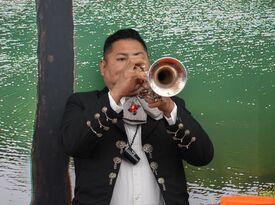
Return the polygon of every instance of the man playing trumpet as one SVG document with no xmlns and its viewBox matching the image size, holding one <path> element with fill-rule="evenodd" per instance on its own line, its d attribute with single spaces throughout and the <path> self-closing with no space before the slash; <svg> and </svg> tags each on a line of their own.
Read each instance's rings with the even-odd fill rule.
<svg viewBox="0 0 275 205">
<path fill-rule="evenodd" d="M 186 108 L 183 100 L 177 97 L 173 97 L 141 98 L 139 93 L 146 87 L 148 88 L 146 72 L 140 72 L 149 70 L 149 63 L 146 45 L 138 32 L 132 29 L 123 29 L 114 33 L 107 38 L 104 45 L 103 59 L 99 62 L 100 70 L 106 86 L 104 90 L 73 94 L 67 102 L 62 125 L 62 140 L 65 152 L 74 158 L 76 179 L 75 184 L 75 194 L 72 204 L 77 205 L 86 205 L 90 204 L 105 205 L 165 205 L 189 205 L 186 181 L 182 160 L 196 166 L 202 166 L 208 164 L 213 159 L 213 146 L 207 134 Z"/>
</svg>

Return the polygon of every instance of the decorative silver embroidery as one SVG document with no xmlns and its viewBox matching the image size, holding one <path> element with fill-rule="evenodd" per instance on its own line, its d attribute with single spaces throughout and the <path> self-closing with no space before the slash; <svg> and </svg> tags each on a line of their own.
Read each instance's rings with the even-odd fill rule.
<svg viewBox="0 0 275 205">
<path fill-rule="evenodd" d="M 114 166 L 115 171 L 117 169 L 117 165 L 121 163 L 122 159 L 119 157 L 115 157 L 113 158 Z"/>
<path fill-rule="evenodd" d="M 152 159 L 153 146 L 150 144 L 144 144 L 143 147 L 143 151 L 148 154 L 150 159 Z"/>
<path fill-rule="evenodd" d="M 113 118 L 112 121 L 113 124 L 116 124 L 118 122 L 117 118 Z"/>
<path fill-rule="evenodd" d="M 99 118 L 100 118 L 100 114 L 98 113 L 97 112 L 94 116 L 95 119 L 97 119 L 101 129 L 102 127 L 103 129 L 103 130 L 107 131 L 111 128 L 102 124 Z"/>
<path fill-rule="evenodd" d="M 178 144 L 178 147 L 183 148 L 184 148 L 188 149 L 191 144 L 196 141 L 196 137 L 192 137 L 190 141 L 187 145 Z"/>
<path fill-rule="evenodd" d="M 153 171 L 155 175 L 159 175 L 157 173 L 158 166 L 158 163 L 156 162 L 152 162 L 151 161 L 150 166 Z"/>
<path fill-rule="evenodd" d="M 117 175 L 116 173 L 112 172 L 109 174 L 109 180 L 110 178 L 109 185 L 112 185 L 113 181 L 113 179 L 115 179 Z"/>
<path fill-rule="evenodd" d="M 118 141 L 116 142 L 116 146 L 119 150 L 120 148 L 120 154 L 124 153 L 123 152 L 123 149 L 127 146 L 126 142 L 122 141 Z"/>
<path fill-rule="evenodd" d="M 163 192 L 164 191 L 166 191 L 165 180 L 165 179 L 161 177 L 162 178 L 158 178 L 158 183 L 162 185 Z"/>
<path fill-rule="evenodd" d="M 109 120 L 113 123 L 111 124 L 116 124 L 118 120 L 116 119 L 118 118 L 113 118 L 113 119 L 108 116 L 107 114 L 108 108 L 107 107 L 103 107 L 101 110 L 104 114 L 106 118 L 107 123 Z"/>
<path fill-rule="evenodd" d="M 180 138 L 178 138 L 174 136 L 173 138 L 176 142 L 176 140 L 180 140 L 182 144 L 184 139 L 188 134 L 189 136 L 190 132 L 188 129 L 186 129 L 183 136 Z"/>
<path fill-rule="evenodd" d="M 102 137 L 102 134 L 95 131 L 92 126 L 91 123 L 91 121 L 87 121 L 86 123 L 89 128 L 90 128 L 93 133 L 97 135 L 97 137 L 100 137 L 98 138 Z"/>
<path fill-rule="evenodd" d="M 175 132 L 168 130 L 167 129 L 167 133 L 170 134 L 174 135 L 174 137 L 176 137 L 179 131 L 183 129 L 184 127 L 185 126 L 181 123 L 178 124 L 178 128 Z"/>
</svg>

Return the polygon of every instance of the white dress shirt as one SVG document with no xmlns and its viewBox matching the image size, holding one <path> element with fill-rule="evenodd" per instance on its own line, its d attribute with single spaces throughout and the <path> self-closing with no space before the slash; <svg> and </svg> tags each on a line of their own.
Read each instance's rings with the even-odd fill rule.
<svg viewBox="0 0 275 205">
<path fill-rule="evenodd" d="M 154 175 L 151 169 L 149 164 L 145 153 L 142 148 L 141 133 L 141 125 L 137 132 L 136 137 L 134 141 L 132 146 L 133 150 L 137 153 L 141 160 L 135 165 L 134 165 L 127 161 L 122 160 L 119 172 L 116 180 L 110 205 L 165 205 L 162 195 Z M 125 101 L 125 98 L 122 98 L 118 106 L 112 97 L 109 92 L 108 94 L 111 108 L 116 112 L 119 113 L 123 110 L 123 105 Z M 129 142 L 132 142 L 137 126 L 138 125 L 130 125 L 125 123 L 124 125 L 127 136 Z M 176 120 L 177 113 L 177 109 L 176 104 L 169 119 L 164 116 L 167 121 L 169 125 L 175 124 Z"/>
</svg>

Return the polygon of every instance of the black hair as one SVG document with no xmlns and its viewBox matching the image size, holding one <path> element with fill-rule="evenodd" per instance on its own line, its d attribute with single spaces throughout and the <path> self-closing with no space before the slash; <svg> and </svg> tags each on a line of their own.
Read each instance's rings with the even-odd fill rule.
<svg viewBox="0 0 275 205">
<path fill-rule="evenodd" d="M 107 37 L 107 38 L 105 41 L 103 50 L 103 54 L 104 58 L 106 54 L 112 47 L 112 44 L 117 41 L 119 40 L 126 39 L 131 39 L 136 40 L 141 43 L 145 51 L 147 52 L 147 47 L 144 41 L 138 32 L 138 31 L 135 30 L 130 28 L 126 28 L 128 29 L 123 29 L 119 30 Z"/>
</svg>

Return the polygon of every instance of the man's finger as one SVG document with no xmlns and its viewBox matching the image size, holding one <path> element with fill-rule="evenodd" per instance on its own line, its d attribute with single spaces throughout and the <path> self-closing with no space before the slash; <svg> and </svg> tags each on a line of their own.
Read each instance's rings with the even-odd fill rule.
<svg viewBox="0 0 275 205">
<path fill-rule="evenodd" d="M 161 101 L 157 101 L 155 102 L 149 102 L 148 105 L 150 108 L 159 107 L 161 103 Z"/>
</svg>

